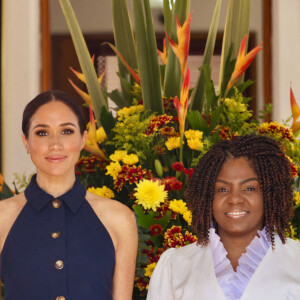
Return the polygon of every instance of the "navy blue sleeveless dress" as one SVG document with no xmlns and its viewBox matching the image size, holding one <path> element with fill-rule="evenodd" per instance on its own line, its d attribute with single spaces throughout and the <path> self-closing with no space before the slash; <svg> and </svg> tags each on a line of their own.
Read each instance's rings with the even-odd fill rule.
<svg viewBox="0 0 300 300">
<path fill-rule="evenodd" d="M 0 271 L 1 278 L 5 288 L 5 300 L 112 300 L 112 282 L 115 264 L 115 250 L 109 234 L 85 198 L 86 190 L 77 177 L 73 188 L 60 197 L 55 198 L 44 191 L 36 184 L 36 174 L 25 191 L 27 202 L 12 227 L 5 242 L 1 256 Z"/>
</svg>

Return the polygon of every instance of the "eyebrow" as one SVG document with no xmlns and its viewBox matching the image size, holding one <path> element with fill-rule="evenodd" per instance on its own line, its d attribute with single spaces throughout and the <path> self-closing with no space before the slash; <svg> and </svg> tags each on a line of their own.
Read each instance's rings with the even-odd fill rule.
<svg viewBox="0 0 300 300">
<path fill-rule="evenodd" d="M 74 123 L 70 122 L 65 122 L 67 123 L 63 123 L 59 125 L 60 127 L 67 126 L 71 126 L 76 127 L 76 125 Z M 51 126 L 44 124 L 38 124 L 34 126 L 33 129 L 40 127 L 43 128 L 48 128 Z"/>
<path fill-rule="evenodd" d="M 250 181 L 255 181 L 259 182 L 258 178 L 254 177 L 251 177 L 251 178 L 246 179 L 240 182 L 240 184 L 242 184 L 246 183 Z M 230 184 L 230 183 L 224 180 L 220 179 L 219 179 L 215 181 L 217 182 L 221 182 L 226 184 Z"/>
</svg>

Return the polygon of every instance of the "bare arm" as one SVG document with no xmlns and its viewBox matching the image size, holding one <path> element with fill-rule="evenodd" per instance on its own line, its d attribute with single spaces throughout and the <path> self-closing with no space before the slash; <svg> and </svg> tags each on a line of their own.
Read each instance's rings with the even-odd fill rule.
<svg viewBox="0 0 300 300">
<path fill-rule="evenodd" d="M 125 212 L 121 218 L 118 218 L 117 231 L 116 259 L 116 264 L 113 281 L 113 300 L 132 300 L 133 287 L 135 271 L 138 240 L 136 221 L 134 214 L 126 206 Z"/>
</svg>

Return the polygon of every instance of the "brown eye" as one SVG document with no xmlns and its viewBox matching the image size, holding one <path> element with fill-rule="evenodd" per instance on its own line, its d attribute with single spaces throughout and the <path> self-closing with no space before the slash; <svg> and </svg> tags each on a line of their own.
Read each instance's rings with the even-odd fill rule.
<svg viewBox="0 0 300 300">
<path fill-rule="evenodd" d="M 74 133 L 74 130 L 72 129 L 64 129 L 62 132 L 63 135 L 69 135 Z"/>
<path fill-rule="evenodd" d="M 38 132 L 37 130 L 35 134 L 38 136 L 47 136 L 48 135 L 47 131 L 43 130 L 38 130 Z"/>
</svg>

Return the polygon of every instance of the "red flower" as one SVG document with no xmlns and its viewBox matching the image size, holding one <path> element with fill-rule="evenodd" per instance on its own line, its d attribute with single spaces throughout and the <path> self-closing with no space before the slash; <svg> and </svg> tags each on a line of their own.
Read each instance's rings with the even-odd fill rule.
<svg viewBox="0 0 300 300">
<path fill-rule="evenodd" d="M 170 191 L 172 189 L 171 187 L 171 183 L 172 183 L 177 180 L 176 177 L 167 177 L 163 180 L 164 186 L 165 184 L 165 189 L 166 191 Z"/>
<path fill-rule="evenodd" d="M 171 167 L 176 171 L 181 172 L 184 168 L 184 166 L 182 162 L 177 162 L 173 163 Z"/>
<path fill-rule="evenodd" d="M 175 181 L 170 184 L 171 189 L 176 190 L 181 190 L 182 188 L 182 182 L 178 180 Z"/>
<path fill-rule="evenodd" d="M 189 176 L 188 177 L 189 179 L 192 175 L 194 171 L 194 168 L 188 168 L 190 169 L 184 168 L 184 173 Z"/>
<path fill-rule="evenodd" d="M 155 236 L 161 234 L 163 231 L 163 227 L 159 224 L 154 224 L 150 226 L 150 234 L 151 236 Z"/>
</svg>

